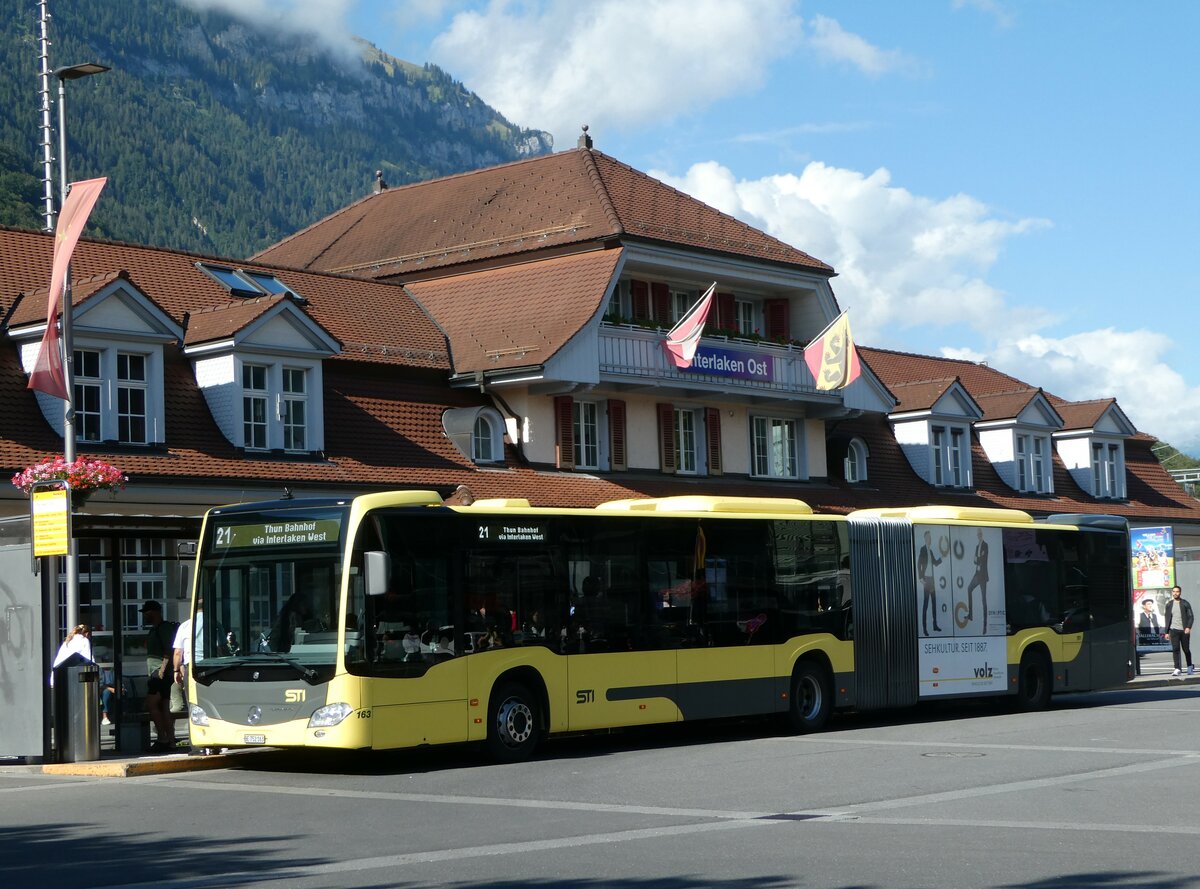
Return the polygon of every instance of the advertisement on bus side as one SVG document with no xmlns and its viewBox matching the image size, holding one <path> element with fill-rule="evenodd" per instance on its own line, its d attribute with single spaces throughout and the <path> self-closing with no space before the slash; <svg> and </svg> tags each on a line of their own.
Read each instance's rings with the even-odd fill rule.
<svg viewBox="0 0 1200 889">
<path fill-rule="evenodd" d="M 918 633 L 919 696 L 925 697 L 1007 691 L 1006 610 L 1004 580 L 1005 543 L 1001 529 L 922 524 L 915 529 L 916 588 L 915 593 Z"/>
</svg>

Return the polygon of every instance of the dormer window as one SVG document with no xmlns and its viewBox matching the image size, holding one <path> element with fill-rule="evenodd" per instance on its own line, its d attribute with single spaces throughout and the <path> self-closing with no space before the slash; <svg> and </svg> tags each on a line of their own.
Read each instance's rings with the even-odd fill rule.
<svg viewBox="0 0 1200 889">
<path fill-rule="evenodd" d="M 970 451 L 965 427 L 950 425 L 934 425 L 931 429 L 933 484 L 940 487 L 967 487 L 970 483 L 970 468 L 969 463 Z"/>
<path fill-rule="evenodd" d="M 1109 442 L 1092 442 L 1092 460 L 1093 492 L 1095 497 L 1106 499 L 1124 499 L 1124 471 L 1122 449 L 1120 444 Z"/>
<path fill-rule="evenodd" d="M 464 457 L 479 465 L 500 464 L 504 460 L 503 439 L 505 431 L 504 420 L 498 411 L 489 407 L 478 406 L 448 409 L 442 416 L 443 429 L 449 439 Z"/>
<path fill-rule="evenodd" d="M 1050 464 L 1049 458 L 1050 448 L 1048 436 L 1019 433 L 1014 436 L 1014 465 L 1016 476 L 1016 487 L 1017 491 L 1043 494 L 1051 491 L 1049 472 Z"/>
<path fill-rule="evenodd" d="M 81 348 L 73 350 L 74 370 L 75 431 L 78 442 L 117 442 L 123 444 L 144 445 L 150 442 L 149 434 L 157 415 L 153 408 L 158 387 L 152 378 L 151 365 L 158 362 L 158 355 L 112 348 Z"/>
<path fill-rule="evenodd" d="M 475 462 L 492 462 L 494 458 L 494 445 L 492 425 L 488 417 L 481 414 L 476 419 L 472 439 L 472 457 Z"/>
<path fill-rule="evenodd" d="M 244 362 L 242 366 L 242 445 L 248 450 L 280 449 L 291 452 L 307 451 L 310 438 L 307 398 L 309 368 Z"/>
</svg>

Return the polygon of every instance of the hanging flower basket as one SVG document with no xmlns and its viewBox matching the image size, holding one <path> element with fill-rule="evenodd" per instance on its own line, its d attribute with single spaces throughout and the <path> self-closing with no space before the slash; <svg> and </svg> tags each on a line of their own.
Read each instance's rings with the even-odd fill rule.
<svg viewBox="0 0 1200 889">
<path fill-rule="evenodd" d="M 80 509 L 92 494 L 98 491 L 109 490 L 115 492 L 124 488 L 129 479 L 122 470 L 101 460 L 81 458 L 69 463 L 60 456 L 50 461 L 33 465 L 12 476 L 12 484 L 28 495 L 34 483 L 39 481 L 64 480 L 70 485 L 73 509 Z"/>
</svg>

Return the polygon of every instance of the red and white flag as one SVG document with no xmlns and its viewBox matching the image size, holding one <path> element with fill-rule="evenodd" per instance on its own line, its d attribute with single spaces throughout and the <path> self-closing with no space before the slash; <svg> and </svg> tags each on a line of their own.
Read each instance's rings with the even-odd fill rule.
<svg viewBox="0 0 1200 889">
<path fill-rule="evenodd" d="M 103 178 L 72 183 L 56 224 L 51 283 L 48 296 L 47 325 L 35 364 L 29 378 L 28 387 L 64 400 L 70 400 L 64 374 L 57 319 L 70 259 L 92 209 L 107 180 Z"/>
<path fill-rule="evenodd" d="M 715 281 L 701 297 L 667 333 L 664 346 L 676 368 L 685 369 L 691 367 L 708 314 L 712 306 L 716 285 Z"/>
<path fill-rule="evenodd" d="M 847 313 L 843 312 L 804 349 L 804 360 L 814 377 L 816 390 L 832 390 L 846 387 L 858 377 L 861 370 L 858 355 L 852 339 Z"/>
</svg>

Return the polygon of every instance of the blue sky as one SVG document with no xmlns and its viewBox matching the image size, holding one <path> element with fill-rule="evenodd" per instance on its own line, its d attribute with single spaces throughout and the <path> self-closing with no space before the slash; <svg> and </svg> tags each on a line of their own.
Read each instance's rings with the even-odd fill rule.
<svg viewBox="0 0 1200 889">
<path fill-rule="evenodd" d="M 1178 1 L 1143 5 L 1092 0 L 949 0 L 822 2 L 811 0 L 591 0 L 587 2 L 459 2 L 443 0 L 187 0 L 285 20 L 302 29 L 317 20 L 325 40 L 357 33 L 401 59 L 436 62 L 516 123 L 553 132 L 558 149 L 574 146 L 581 123 L 589 123 L 597 148 L 805 250 L 838 269 L 833 287 L 861 342 L 874 346 L 980 360 L 1071 400 L 1114 396 L 1140 429 L 1200 455 L 1200 358 L 1187 323 L 1200 282 L 1193 256 L 1200 191 L 1193 173 L 1198 136 L 1194 35 L 1200 31 L 1200 4 Z"/>
</svg>

